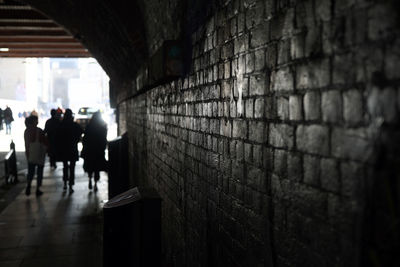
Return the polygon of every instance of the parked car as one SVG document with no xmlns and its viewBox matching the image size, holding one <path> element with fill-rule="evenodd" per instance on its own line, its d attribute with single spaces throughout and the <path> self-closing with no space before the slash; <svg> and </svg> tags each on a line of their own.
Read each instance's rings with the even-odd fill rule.
<svg viewBox="0 0 400 267">
<path fill-rule="evenodd" d="M 78 111 L 78 112 L 75 116 L 75 121 L 83 128 L 81 129 L 85 129 L 85 128 L 92 116 L 95 112 L 99 111 L 99 109 L 90 107 L 81 107 Z"/>
</svg>

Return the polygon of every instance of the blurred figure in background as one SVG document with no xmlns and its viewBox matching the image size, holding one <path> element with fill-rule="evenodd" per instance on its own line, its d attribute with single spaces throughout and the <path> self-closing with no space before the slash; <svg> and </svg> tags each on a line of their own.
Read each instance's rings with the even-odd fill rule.
<svg viewBox="0 0 400 267">
<path fill-rule="evenodd" d="M 67 182 L 69 186 L 69 192 L 70 194 L 74 192 L 73 188 L 75 177 L 75 164 L 79 159 L 79 157 L 77 145 L 80 140 L 83 131 L 81 127 L 77 123 L 73 121 L 73 114 L 71 109 L 66 109 L 64 115 L 63 119 L 58 127 L 56 136 L 57 140 L 56 151 L 56 155 L 57 161 L 63 161 L 63 172 L 64 190 L 68 189 L 67 188 Z"/>
<path fill-rule="evenodd" d="M 107 163 L 105 159 L 105 151 L 107 143 L 107 124 L 103 120 L 100 112 L 95 112 L 92 117 L 85 129 L 85 133 L 82 141 L 83 147 L 81 154 L 81 156 L 84 160 L 83 169 L 88 173 L 89 179 L 89 183 L 88 185 L 89 189 L 92 189 L 92 178 L 94 175 L 94 190 L 97 191 L 97 183 L 100 177 L 100 171 L 107 171 Z"/>
<path fill-rule="evenodd" d="M 3 124 L 4 114 L 2 109 L 0 107 L 0 131 L 3 130 Z"/>
<path fill-rule="evenodd" d="M 50 114 L 51 114 L 51 118 L 46 121 L 44 131 L 48 139 L 49 143 L 48 156 L 49 156 L 50 164 L 51 168 L 57 168 L 56 161 L 56 152 L 57 140 L 56 136 L 57 134 L 57 130 L 60 124 L 60 116 L 58 116 L 57 112 L 55 109 L 51 109 Z"/>
<path fill-rule="evenodd" d="M 6 126 L 6 134 L 11 134 L 11 125 L 12 121 L 14 121 L 13 115 L 12 111 L 9 106 L 6 106 L 6 109 L 3 111 L 4 119 Z"/>
<path fill-rule="evenodd" d="M 48 144 L 47 139 L 44 134 L 43 130 L 37 127 L 38 121 L 38 117 L 33 115 L 26 118 L 25 121 L 26 129 L 24 133 L 25 146 L 25 150 L 26 156 L 28 163 L 27 186 L 25 192 L 27 196 L 30 195 L 31 189 L 31 183 L 33 179 L 36 168 L 37 174 L 37 180 L 36 195 L 39 196 L 43 194 L 43 192 L 39 190 L 42 183 L 43 175 L 43 170 L 45 159 L 45 155 Z"/>
</svg>

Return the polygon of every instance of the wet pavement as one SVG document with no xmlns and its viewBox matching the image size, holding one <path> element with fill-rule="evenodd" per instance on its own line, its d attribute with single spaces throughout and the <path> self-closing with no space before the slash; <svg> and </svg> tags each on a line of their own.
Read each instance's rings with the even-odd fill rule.
<svg viewBox="0 0 400 267">
<path fill-rule="evenodd" d="M 16 198 L 0 212 L 0 266 L 5 267 L 9 266 L 30 267 L 39 266 L 43 267 L 50 266 L 62 267 L 67 266 L 102 266 L 102 207 L 107 199 L 107 176 L 103 172 L 96 192 L 88 189 L 88 178 L 83 172 L 81 161 L 76 165 L 76 178 L 73 195 L 63 190 L 62 175 L 62 168 L 60 164 L 55 171 L 45 166 L 43 185 L 40 189 L 45 193 L 39 197 L 35 197 L 36 183 L 36 177 L 32 183 L 32 192 L 30 196 L 25 195 L 25 179 L 20 177 L 21 182 L 13 188 Z"/>
</svg>

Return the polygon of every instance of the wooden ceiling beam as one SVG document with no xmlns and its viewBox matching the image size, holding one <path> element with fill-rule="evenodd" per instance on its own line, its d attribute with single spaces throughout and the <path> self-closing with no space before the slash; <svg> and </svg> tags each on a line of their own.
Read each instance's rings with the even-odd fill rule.
<svg viewBox="0 0 400 267">
<path fill-rule="evenodd" d="M 72 42 L 78 42 L 71 36 L 0 36 L 0 42 L 4 43 L 13 42 L 17 42 L 38 43 L 54 43 L 54 42 L 58 43 L 67 42 L 67 43 Z"/>
<path fill-rule="evenodd" d="M 85 49 L 85 48 L 81 43 L 77 42 L 63 43 L 65 42 L 59 43 L 54 42 L 52 43 L 30 43 L 10 42 L 0 42 L 0 47 L 15 48 L 27 48 L 25 47 L 34 48 L 78 48 Z"/>
<path fill-rule="evenodd" d="M 16 10 L 4 9 L 0 9 L 0 17 L 3 19 L 26 19 L 33 20 L 38 19 L 40 20 L 47 19 L 46 17 L 32 9 L 26 10 Z"/>
<path fill-rule="evenodd" d="M 4 29 L 0 28 L 0 36 L 39 36 L 43 37 L 54 36 L 68 36 L 68 33 L 63 30 L 58 29 L 52 30 L 34 30 L 14 29 L 10 30 L 8 29 Z"/>
</svg>

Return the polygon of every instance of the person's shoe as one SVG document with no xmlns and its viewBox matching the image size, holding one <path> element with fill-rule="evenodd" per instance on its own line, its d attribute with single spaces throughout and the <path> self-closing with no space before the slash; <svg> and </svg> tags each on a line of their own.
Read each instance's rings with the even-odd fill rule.
<svg viewBox="0 0 400 267">
<path fill-rule="evenodd" d="M 64 182 L 64 184 L 63 189 L 66 190 L 67 188 L 67 182 Z"/>
<path fill-rule="evenodd" d="M 44 193 L 38 189 L 36 191 L 36 196 L 40 196 Z"/>
<path fill-rule="evenodd" d="M 92 189 L 92 181 L 90 179 L 88 186 L 89 189 Z"/>
<path fill-rule="evenodd" d="M 74 192 L 74 191 L 71 185 L 69 188 L 69 194 L 75 193 Z"/>
<path fill-rule="evenodd" d="M 27 186 L 25 193 L 28 197 L 29 196 L 31 191 L 30 186 Z"/>
<path fill-rule="evenodd" d="M 97 186 L 97 183 L 95 181 L 94 188 L 95 193 L 98 189 Z"/>
</svg>

